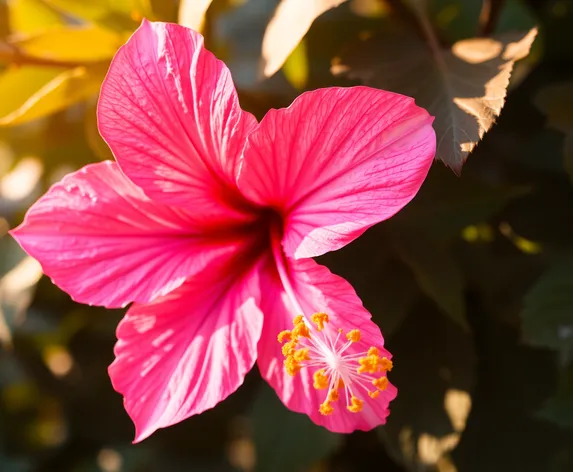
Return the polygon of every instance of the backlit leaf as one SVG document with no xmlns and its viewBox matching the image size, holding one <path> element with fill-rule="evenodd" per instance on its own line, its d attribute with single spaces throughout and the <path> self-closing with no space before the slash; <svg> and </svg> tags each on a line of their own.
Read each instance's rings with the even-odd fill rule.
<svg viewBox="0 0 573 472">
<path fill-rule="evenodd" d="M 262 47 L 263 74 L 267 77 L 272 76 L 279 69 L 307 32 L 315 19 L 328 10 L 338 6 L 347 0 L 282 0 L 268 25 L 264 35 Z"/>
<path fill-rule="evenodd" d="M 0 88 L 3 98 L 0 102 L 0 126 L 14 125 L 24 123 L 47 115 L 63 109 L 98 93 L 102 81 L 107 69 L 107 64 L 98 64 L 88 67 L 81 66 L 69 70 L 58 68 L 36 67 L 32 66 L 10 69 L 0 76 Z"/>
<path fill-rule="evenodd" d="M 253 439 L 256 451 L 256 472 L 288 472 L 305 469 L 326 456 L 341 444 L 342 437 L 314 424 L 307 416 L 290 411 L 281 403 L 272 389 L 265 384 L 261 389 L 259 396 L 255 400 L 250 415 L 253 431 Z"/>
<path fill-rule="evenodd" d="M 436 117 L 434 124 L 438 140 L 437 157 L 459 174 L 467 157 L 483 136 L 491 127 L 503 107 L 512 68 L 515 61 L 524 57 L 528 54 L 537 32 L 535 28 L 527 33 L 504 34 L 491 38 L 474 38 L 457 42 L 449 49 L 439 48 L 434 37 L 430 46 L 402 29 L 384 32 L 363 42 L 348 52 L 333 65 L 333 74 L 346 74 L 349 78 L 360 79 L 366 84 L 412 96 L 416 99 L 416 103 L 425 108 Z"/>
<path fill-rule="evenodd" d="M 19 49 L 28 56 L 58 61 L 81 62 L 93 62 L 110 60 L 118 49 L 123 43 L 125 38 L 117 34 L 95 26 L 87 27 L 69 27 L 53 28 L 35 35 L 11 42 L 11 44 Z"/>
<path fill-rule="evenodd" d="M 212 1 L 213 0 L 181 0 L 179 6 L 178 23 L 193 29 L 197 31 L 201 31 L 205 16 L 206 13 Z"/>
</svg>

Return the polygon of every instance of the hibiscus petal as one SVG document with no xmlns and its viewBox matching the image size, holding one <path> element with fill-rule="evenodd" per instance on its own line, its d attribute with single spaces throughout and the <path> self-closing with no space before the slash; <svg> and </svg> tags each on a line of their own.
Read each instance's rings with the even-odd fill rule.
<svg viewBox="0 0 573 472">
<path fill-rule="evenodd" d="M 211 240 L 207 234 L 202 237 L 196 233 L 203 231 L 185 210 L 173 208 L 153 202 L 121 172 L 116 163 L 107 161 L 87 166 L 67 176 L 53 187 L 30 208 L 22 224 L 11 233 L 27 253 L 41 263 L 45 274 L 52 278 L 53 282 L 79 302 L 112 307 L 123 306 L 131 301 L 147 302 L 176 288 L 189 276 L 201 270 L 215 259 L 238 252 L 243 244 L 243 239 Z"/>
<path fill-rule="evenodd" d="M 109 370 L 114 388 L 124 396 L 124 406 L 137 427 L 135 442 L 141 441 L 158 429 L 172 425 L 215 406 L 238 388 L 256 360 L 256 347 L 262 328 L 262 313 L 259 308 L 259 265 L 255 264 L 251 269 L 239 274 L 236 270 L 225 271 L 208 269 L 165 297 L 147 305 L 133 305 L 117 329 L 118 341 L 115 348 L 116 358 Z"/>
<path fill-rule="evenodd" d="M 236 168 L 244 145 L 245 135 L 257 125 L 256 119 L 240 108 L 236 92 L 229 69 L 203 46 L 203 37 L 198 33 L 185 27 L 166 23 L 153 23 L 145 21 L 115 56 L 102 86 L 98 107 L 99 130 L 113 152 L 123 171 L 150 197 L 165 203 L 192 207 L 194 211 L 208 216 L 240 217 L 243 202 L 236 188 Z"/>
<path fill-rule="evenodd" d="M 297 98 L 289 108 L 269 111 L 255 131 L 249 135 L 238 183 L 241 190 L 252 202 L 277 208 L 286 218 L 283 246 L 287 255 L 297 258 L 312 257 L 341 248 L 364 232 L 368 227 L 392 216 L 414 197 L 428 172 L 435 153 L 436 139 L 431 125 L 433 118 L 423 109 L 415 105 L 413 99 L 401 95 L 366 87 L 322 89 L 306 93 Z"/>
<path fill-rule="evenodd" d="M 333 274 L 325 267 L 318 264 L 311 259 L 290 260 L 289 276 L 293 291 L 291 296 L 287 294 L 278 276 L 268 276 L 264 279 L 265 287 L 261 304 L 263 312 L 270 315 L 265 317 L 263 329 L 258 347 L 258 364 L 262 375 L 270 384 L 287 407 L 294 411 L 307 414 L 315 423 L 321 425 L 334 432 L 347 433 L 357 430 L 369 430 L 385 422 L 389 413 L 388 404 L 397 394 L 396 388 L 391 384 L 374 399 L 366 398 L 363 410 L 359 413 L 351 413 L 345 409 L 342 397 L 336 406 L 333 414 L 324 416 L 319 413 L 320 404 L 325 400 L 326 391 L 313 389 L 313 374 L 316 369 L 304 368 L 293 377 L 287 374 L 283 366 L 283 357 L 277 334 L 284 330 L 292 330 L 292 321 L 301 308 L 307 317 L 316 312 L 326 312 L 329 316 L 331 325 L 346 330 L 358 328 L 361 332 L 361 341 L 352 346 L 347 352 L 352 353 L 368 350 L 370 346 L 376 346 L 384 357 L 391 358 L 390 354 L 383 348 L 384 341 L 378 326 L 370 320 L 371 316 L 364 307 L 350 284 L 344 279 Z M 293 295 L 300 307 L 293 306 L 292 297 Z"/>
</svg>

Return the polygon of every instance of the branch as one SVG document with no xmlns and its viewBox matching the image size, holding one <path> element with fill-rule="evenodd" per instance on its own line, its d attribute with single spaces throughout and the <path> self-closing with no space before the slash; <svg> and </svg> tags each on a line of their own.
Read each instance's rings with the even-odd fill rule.
<svg viewBox="0 0 573 472">
<path fill-rule="evenodd" d="M 494 30 L 505 2 L 505 0 L 483 0 L 482 7 L 478 22 L 478 36 L 490 36 Z"/>
</svg>

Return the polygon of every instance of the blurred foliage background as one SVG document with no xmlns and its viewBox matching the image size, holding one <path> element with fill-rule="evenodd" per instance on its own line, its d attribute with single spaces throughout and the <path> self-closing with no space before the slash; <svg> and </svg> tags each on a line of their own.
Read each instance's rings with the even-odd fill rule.
<svg viewBox="0 0 573 472">
<path fill-rule="evenodd" d="M 0 411 L 0 472 L 89 472 L 224 471 L 296 472 L 407 471 L 573 471 L 573 3 L 569 0 L 181 0 L 0 0 Z M 182 23 L 203 31 L 208 47 L 231 67 L 243 107 L 261 118 L 268 109 L 286 106 L 305 89 L 363 83 L 412 95 L 436 117 L 438 157 L 419 195 L 400 215 L 373 228 L 348 247 L 319 259 L 352 283 L 382 329 L 396 361 L 392 379 L 400 390 L 387 425 L 374 431 L 343 436 L 331 434 L 285 408 L 254 370 L 239 391 L 214 409 L 152 436 L 141 444 L 132 445 L 133 427 L 107 377 L 120 312 L 75 304 L 49 281 L 6 233 L 21 220 L 27 208 L 52 182 L 88 163 L 113 157 L 97 132 L 95 109 L 98 91 L 111 57 L 144 18 Z M 507 103 L 499 116 L 507 87 Z"/>
</svg>

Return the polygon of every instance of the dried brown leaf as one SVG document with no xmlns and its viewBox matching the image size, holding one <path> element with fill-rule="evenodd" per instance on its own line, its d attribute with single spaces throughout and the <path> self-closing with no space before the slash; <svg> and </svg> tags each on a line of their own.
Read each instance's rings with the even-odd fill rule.
<svg viewBox="0 0 573 472">
<path fill-rule="evenodd" d="M 205 15 L 212 1 L 213 0 L 181 0 L 180 3 L 178 15 L 178 22 L 179 24 L 193 29 L 197 31 L 200 31 L 202 27 Z"/>
<path fill-rule="evenodd" d="M 278 6 L 273 17 L 266 28 L 262 45 L 262 72 L 264 76 L 269 77 L 279 70 L 287 58 L 307 32 L 315 19 L 326 11 L 338 6 L 347 0 L 282 0 Z"/>
<path fill-rule="evenodd" d="M 504 104 L 507 88 L 514 62 L 528 55 L 537 32 L 535 28 L 526 33 L 509 33 L 490 38 L 476 38 L 459 41 L 449 49 L 438 48 L 436 42 L 425 43 L 412 35 L 408 36 L 396 29 L 392 37 L 387 33 L 368 39 L 350 50 L 332 66 L 332 72 L 361 80 L 367 84 L 414 97 L 417 104 L 425 108 L 436 117 L 434 124 L 438 140 L 437 157 L 459 174 L 467 157 L 498 117 Z"/>
</svg>

